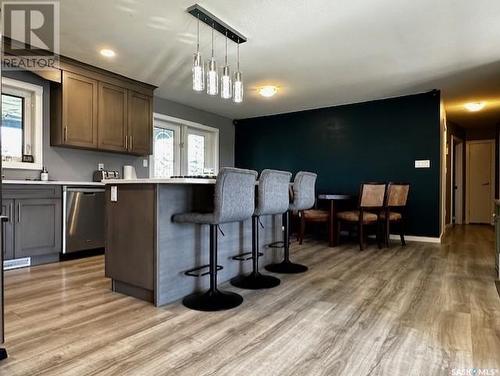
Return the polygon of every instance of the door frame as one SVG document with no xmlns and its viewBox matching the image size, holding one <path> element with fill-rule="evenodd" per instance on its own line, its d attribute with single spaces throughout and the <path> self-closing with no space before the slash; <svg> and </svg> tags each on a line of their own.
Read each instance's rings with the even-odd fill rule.
<svg viewBox="0 0 500 376">
<path fill-rule="evenodd" d="M 451 191 L 450 208 L 450 224 L 463 224 L 464 220 L 464 175 L 463 171 L 464 163 L 464 140 L 452 135 L 451 139 L 450 152 L 450 158 L 451 164 L 450 168 L 451 178 L 450 187 Z M 461 174 L 462 178 L 460 181 L 455 181 L 456 177 L 456 171 L 457 165 L 456 160 L 457 156 L 461 160 L 462 172 Z M 454 149 L 460 145 L 462 152 L 457 155 Z M 456 185 L 457 189 L 454 189 Z"/>
<path fill-rule="evenodd" d="M 469 184 L 470 176 L 470 145 L 473 144 L 485 143 L 489 143 L 491 148 L 492 156 L 490 172 L 490 188 L 491 186 L 490 193 L 491 197 L 490 198 L 492 204 L 492 208 L 494 208 L 493 204 L 495 197 L 495 164 L 495 139 L 486 139 L 484 140 L 472 140 L 466 141 L 466 202 L 465 223 L 468 224 L 470 223 L 469 209 L 470 207 L 470 182 Z M 493 224 L 493 218 L 491 218 L 491 224 Z"/>
</svg>

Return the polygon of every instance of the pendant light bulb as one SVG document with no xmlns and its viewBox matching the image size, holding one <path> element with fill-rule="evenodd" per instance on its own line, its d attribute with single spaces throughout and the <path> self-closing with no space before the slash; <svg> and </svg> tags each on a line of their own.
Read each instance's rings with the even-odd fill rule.
<svg viewBox="0 0 500 376">
<path fill-rule="evenodd" d="M 205 75 L 203 61 L 201 55 L 199 51 L 199 17 L 198 15 L 197 32 L 197 50 L 193 57 L 192 75 L 193 85 L 193 90 L 199 92 L 204 91 L 205 85 Z"/>
<path fill-rule="evenodd" d="M 227 39 L 227 32 L 226 30 L 225 47 L 225 62 L 224 66 L 222 70 L 221 85 L 221 97 L 224 99 L 230 99 L 232 96 L 232 85 L 230 72 L 230 68 L 228 64 L 227 51 L 228 40 Z"/>
<path fill-rule="evenodd" d="M 218 93 L 219 82 L 218 77 L 217 64 L 214 55 L 214 27 L 212 24 L 212 53 L 210 58 L 207 63 L 207 94 L 212 95 L 217 95 Z"/>
<path fill-rule="evenodd" d="M 239 53 L 239 41 L 238 39 L 237 48 L 237 70 L 234 75 L 233 88 L 233 102 L 238 103 L 244 102 L 243 101 L 243 95 L 244 91 L 242 79 L 242 75 L 240 71 L 240 67 L 239 60 L 240 62 Z"/>
</svg>

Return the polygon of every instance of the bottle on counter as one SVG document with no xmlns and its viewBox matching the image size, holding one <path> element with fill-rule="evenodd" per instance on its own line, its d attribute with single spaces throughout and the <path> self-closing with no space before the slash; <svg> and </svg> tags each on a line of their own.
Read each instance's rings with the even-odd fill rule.
<svg viewBox="0 0 500 376">
<path fill-rule="evenodd" d="M 49 175 L 47 170 L 45 166 L 44 166 L 40 174 L 40 180 L 43 181 L 48 181 L 49 179 Z"/>
</svg>

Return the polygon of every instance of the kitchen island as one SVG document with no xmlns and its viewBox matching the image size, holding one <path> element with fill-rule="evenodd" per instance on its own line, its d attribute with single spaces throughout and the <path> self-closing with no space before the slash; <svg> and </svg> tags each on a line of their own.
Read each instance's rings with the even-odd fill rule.
<svg viewBox="0 0 500 376">
<path fill-rule="evenodd" d="M 196 267 L 208 264 L 209 248 L 209 226 L 172 223 L 172 215 L 187 212 L 208 212 L 212 211 L 215 179 L 136 179 L 132 180 L 106 180 L 106 237 L 105 270 L 106 276 L 112 279 L 112 287 L 114 291 L 152 302 L 158 307 L 179 299 L 193 292 L 207 289 L 209 285 L 208 276 L 197 278 L 186 276 L 185 272 Z M 232 257 L 251 251 L 251 219 L 243 222 L 224 224 L 220 227 L 225 236 L 219 235 L 218 260 L 223 269 L 218 272 L 218 281 L 222 283 L 242 273 L 251 272 L 251 261 L 243 262 L 233 260 Z M 265 245 L 282 239 L 281 215 L 260 217 L 264 228 L 260 228 L 260 245 L 264 254 L 261 258 L 261 266 L 281 260 L 282 249 L 266 248 Z"/>
</svg>

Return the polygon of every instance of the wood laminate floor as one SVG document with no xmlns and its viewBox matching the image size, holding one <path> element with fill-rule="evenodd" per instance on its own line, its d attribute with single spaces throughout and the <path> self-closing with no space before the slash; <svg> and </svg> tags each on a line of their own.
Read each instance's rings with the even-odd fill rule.
<svg viewBox="0 0 500 376">
<path fill-rule="evenodd" d="M 103 256 L 6 272 L 6 344 L 10 357 L 0 365 L 0 375 L 246 375 L 450 375 L 453 368 L 500 368 L 500 299 L 495 288 L 493 230 L 488 226 L 464 226 L 454 228 L 442 245 L 410 243 L 404 249 L 394 242 L 392 248 L 379 250 L 373 245 L 361 253 L 354 243 L 331 249 L 325 243 L 312 241 L 293 247 L 293 258 L 310 266 L 309 273 L 282 277 L 282 285 L 272 290 L 243 292 L 245 303 L 237 309 L 218 313 L 204 313 L 187 310 L 179 302 L 160 308 L 110 291 L 110 281 L 104 277 Z"/>
</svg>

